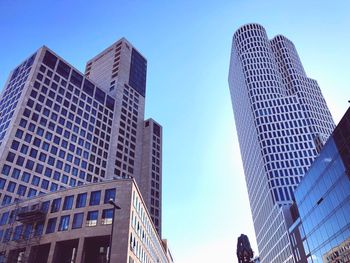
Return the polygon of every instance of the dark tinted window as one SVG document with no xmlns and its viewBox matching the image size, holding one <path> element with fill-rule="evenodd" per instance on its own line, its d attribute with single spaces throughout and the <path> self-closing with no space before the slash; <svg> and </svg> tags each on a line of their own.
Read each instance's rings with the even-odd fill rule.
<svg viewBox="0 0 350 263">
<path fill-rule="evenodd" d="M 83 221 L 84 213 L 76 213 L 78 214 L 74 214 L 73 220 L 72 229 L 81 228 L 82 226 Z"/>
<path fill-rule="evenodd" d="M 55 228 L 57 220 L 57 218 L 50 218 L 48 221 L 46 229 L 46 234 L 55 232 Z"/>
<path fill-rule="evenodd" d="M 88 94 L 91 96 L 93 96 L 94 90 L 94 86 L 91 82 L 86 79 L 85 78 L 84 83 L 83 90 Z"/>
<path fill-rule="evenodd" d="M 82 83 L 83 78 L 79 73 L 74 70 L 73 69 L 71 76 L 70 81 L 75 85 L 80 88 Z"/>
<path fill-rule="evenodd" d="M 61 198 L 56 198 L 58 199 L 54 199 L 52 203 L 51 209 L 51 213 L 53 213 L 59 211 L 61 202 Z"/>
<path fill-rule="evenodd" d="M 63 77 L 67 79 L 68 79 L 69 74 L 71 69 L 68 65 L 61 61 L 59 61 L 57 69 L 57 73 L 61 75 Z"/>
<path fill-rule="evenodd" d="M 95 95 L 95 99 L 101 103 L 104 104 L 106 94 L 103 91 L 96 87 Z"/>
<path fill-rule="evenodd" d="M 101 191 L 93 191 L 95 192 L 91 192 L 90 199 L 90 203 L 88 204 L 93 205 L 99 205 L 100 201 L 101 193 Z"/>
<path fill-rule="evenodd" d="M 78 208 L 85 207 L 86 203 L 87 195 L 87 193 L 82 193 L 78 195 L 76 201 L 76 208 Z"/>
<path fill-rule="evenodd" d="M 107 94 L 106 104 L 107 108 L 108 108 L 113 111 L 114 110 L 114 106 L 115 100 L 109 96 Z"/>
<path fill-rule="evenodd" d="M 105 192 L 104 202 L 106 205 L 109 201 L 109 200 L 113 199 L 111 200 L 115 201 L 116 191 L 116 189 L 106 189 Z"/>
<path fill-rule="evenodd" d="M 64 200 L 63 209 L 64 210 L 70 210 L 72 208 L 74 196 L 72 195 L 70 196 L 66 196 Z"/>
<path fill-rule="evenodd" d="M 129 85 L 137 91 L 140 95 L 145 96 L 146 85 L 146 81 L 147 61 L 134 49 L 132 49 L 131 61 L 130 70 L 129 81 Z"/>
<path fill-rule="evenodd" d="M 153 125 L 153 133 L 159 137 L 160 137 L 160 126 L 155 123 Z"/>
<path fill-rule="evenodd" d="M 43 63 L 52 69 L 54 69 L 55 66 L 57 61 L 57 57 L 50 52 L 48 51 L 47 50 L 43 59 Z"/>
</svg>

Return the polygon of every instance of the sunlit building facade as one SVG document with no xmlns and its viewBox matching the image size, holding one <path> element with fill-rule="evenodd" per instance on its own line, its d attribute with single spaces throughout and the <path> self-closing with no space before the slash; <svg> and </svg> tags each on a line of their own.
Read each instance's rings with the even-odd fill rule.
<svg viewBox="0 0 350 263">
<path fill-rule="evenodd" d="M 102 263 L 108 262 L 147 263 L 155 262 L 168 263 L 174 262 L 169 257 L 170 251 L 163 243 L 159 236 L 140 192 L 133 179 L 120 179 L 96 183 L 92 183 L 46 194 L 5 206 L 0 211 L 0 262 L 60 263 L 65 262 Z M 111 234 L 113 221 L 113 207 L 108 203 L 111 199 L 122 208 L 115 211 L 111 254 L 110 249 Z"/>
<path fill-rule="evenodd" d="M 21 200 L 57 190 L 112 178 L 134 178 L 139 185 L 143 195 L 147 196 L 146 204 L 160 234 L 161 232 L 161 179 L 162 175 L 161 164 L 161 126 L 152 120 L 152 129 L 147 125 L 151 121 L 144 119 L 147 61 L 124 37 L 112 45 L 92 59 L 88 61 L 85 74 L 81 73 L 66 61 L 45 46 L 40 49 L 11 72 L 0 98 L 0 205 L 10 204 L 17 200 Z M 144 143 L 151 146 L 146 149 Z M 153 129 L 155 124 L 159 129 Z M 142 169 L 147 166 L 151 169 Z"/>
<path fill-rule="evenodd" d="M 235 120 L 252 214 L 261 262 L 268 263 L 295 262 L 288 233 L 290 218 L 289 208 L 294 197 L 294 191 L 334 128 L 334 123 L 330 113 L 316 81 L 307 77 L 293 43 L 284 36 L 279 35 L 269 40 L 265 30 L 260 24 L 249 24 L 243 26 L 236 31 L 233 38 L 229 75 L 229 83 Z"/>
</svg>

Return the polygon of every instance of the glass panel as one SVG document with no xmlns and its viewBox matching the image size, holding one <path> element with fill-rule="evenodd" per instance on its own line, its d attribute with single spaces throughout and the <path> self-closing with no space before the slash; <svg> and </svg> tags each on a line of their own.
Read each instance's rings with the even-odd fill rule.
<svg viewBox="0 0 350 263">
<path fill-rule="evenodd" d="M 104 209 L 102 212 L 102 219 L 101 224 L 103 225 L 112 224 L 113 220 L 113 209 Z"/>
<path fill-rule="evenodd" d="M 81 228 L 82 226 L 83 221 L 84 213 L 76 213 L 78 214 L 74 214 L 73 222 L 72 227 L 72 229 Z"/>
<path fill-rule="evenodd" d="M 98 215 L 98 211 L 89 211 L 87 216 L 86 225 L 87 226 L 96 226 L 97 224 Z"/>
<path fill-rule="evenodd" d="M 70 216 L 68 215 L 64 216 L 62 216 L 60 222 L 59 226 L 58 231 L 64 231 L 68 230 L 69 226 Z"/>
</svg>

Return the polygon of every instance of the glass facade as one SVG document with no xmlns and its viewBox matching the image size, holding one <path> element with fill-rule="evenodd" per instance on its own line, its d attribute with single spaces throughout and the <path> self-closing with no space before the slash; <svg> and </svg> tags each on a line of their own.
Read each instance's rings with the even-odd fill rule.
<svg viewBox="0 0 350 263">
<path fill-rule="evenodd" d="M 134 49 L 132 49 L 131 59 L 130 72 L 129 81 L 129 85 L 133 88 L 141 95 L 145 98 L 146 86 L 146 79 L 147 65 L 147 61 L 143 58 L 141 54 Z"/>
<path fill-rule="evenodd" d="M 350 159 L 350 112 L 349 109 L 324 147 L 299 186 L 295 192 L 295 197 L 299 212 L 300 218 L 302 223 L 299 227 L 299 231 L 303 242 L 303 246 L 309 262 L 350 262 L 346 259 L 350 254 L 349 248 L 350 230 L 350 179 L 349 175 Z"/>
</svg>

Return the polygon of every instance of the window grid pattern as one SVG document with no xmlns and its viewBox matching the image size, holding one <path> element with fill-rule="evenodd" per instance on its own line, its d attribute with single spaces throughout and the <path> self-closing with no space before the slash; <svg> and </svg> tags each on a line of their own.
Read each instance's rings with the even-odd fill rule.
<svg viewBox="0 0 350 263">
<path fill-rule="evenodd" d="M 162 169 L 161 165 L 162 151 L 162 138 L 162 134 L 161 127 L 156 123 L 152 120 L 146 120 L 145 123 L 144 132 L 144 136 L 148 136 L 148 138 L 143 140 L 145 141 L 149 140 L 149 149 L 150 153 L 149 160 L 146 161 L 150 163 L 150 171 L 146 171 L 150 174 L 146 175 L 150 177 L 149 182 L 149 186 L 150 190 L 147 190 L 150 194 L 149 213 L 150 212 L 152 220 L 159 234 L 161 234 L 161 215 L 162 193 Z M 147 158 L 144 155 L 143 158 Z M 149 130 L 146 132 L 147 128 Z M 142 153 L 145 154 L 145 152 Z"/>
<path fill-rule="evenodd" d="M 0 213 L 0 245 L 10 242 L 13 238 L 19 236 L 24 239 L 34 236 L 48 235 L 47 238 L 60 232 L 61 240 L 70 239 L 73 233 L 87 233 L 86 228 L 93 228 L 110 227 L 112 220 L 112 214 L 111 205 L 104 202 L 110 198 L 116 198 L 116 202 L 125 208 L 129 205 L 130 211 L 130 221 L 122 216 L 124 223 L 128 223 L 129 251 L 128 253 L 133 257 L 137 258 L 141 262 L 149 263 L 154 262 L 168 262 L 163 246 L 162 241 L 158 235 L 145 205 L 137 189 L 132 180 L 119 180 L 107 182 L 87 185 L 65 190 L 58 194 L 53 193 L 20 203 L 20 209 L 14 204 L 8 207 L 4 207 Z M 14 224 L 10 223 L 15 219 L 16 212 L 33 209 L 33 204 L 40 205 L 43 211 L 47 211 L 46 219 L 35 224 L 24 225 L 16 220 Z M 89 199 L 85 206 L 68 210 L 64 210 L 64 200 L 68 197 L 73 197 L 73 204 L 78 198 L 78 196 L 90 196 L 97 191 L 101 191 L 101 197 L 98 205 L 94 206 L 89 206 Z M 124 194 L 126 189 L 129 189 L 129 193 L 130 199 L 118 198 L 118 192 L 120 188 Z M 55 207 L 52 212 L 49 208 Z M 119 203 L 124 200 L 126 203 Z M 56 205 L 60 202 L 61 206 Z"/>
<path fill-rule="evenodd" d="M 134 176 L 135 169 L 135 165 L 136 153 L 139 147 L 138 137 L 137 136 L 138 124 L 140 100 L 140 95 L 135 91 L 127 85 L 124 85 L 122 100 L 118 137 L 117 141 L 117 145 L 114 174 L 123 178 Z"/>
<path fill-rule="evenodd" d="M 2 196 L 1 204 L 8 204 L 15 195 L 31 197 L 44 192 L 53 191 L 70 186 L 74 186 L 89 182 L 95 182 L 106 176 L 107 159 L 111 137 L 114 106 L 114 100 L 96 87 L 89 81 L 84 79 L 82 75 L 60 60 L 50 52 L 46 51 L 43 62 L 37 65 L 38 68 L 33 87 L 29 87 L 27 103 L 19 120 L 18 128 L 14 132 L 14 138 L 10 144 L 10 150 L 5 154 L 6 158 L 2 170 L 0 186 L 11 194 Z M 51 61 L 45 57 L 48 53 L 51 57 Z M 20 180 L 12 182 L 9 177 Z"/>
<path fill-rule="evenodd" d="M 11 121 L 19 99 L 31 69 L 36 56 L 36 52 L 28 59 L 19 66 L 14 70 L 6 87 L 2 95 L 0 102 L 0 146 L 5 135 Z"/>
<path fill-rule="evenodd" d="M 276 216 L 283 207 L 292 203 L 295 189 L 334 127 L 333 121 L 317 83 L 313 80 L 307 78 L 296 51 L 291 42 L 282 36 L 277 36 L 273 40 L 269 40 L 263 27 L 256 24 L 249 24 L 242 27 L 234 34 L 229 79 L 230 88 L 245 174 L 249 197 L 260 255 L 262 262 L 289 262 L 293 261 L 292 251 L 289 243 L 283 216 Z M 270 239 L 265 234 L 275 230 L 274 238 Z M 276 229 L 270 229 L 270 223 L 275 220 Z"/>
<path fill-rule="evenodd" d="M 162 255 L 157 251 L 159 247 L 154 245 L 159 242 L 158 235 L 152 226 L 152 221 L 147 215 L 147 209 L 141 201 L 140 197 L 135 190 L 132 194 L 131 224 L 132 230 L 130 234 L 130 244 L 129 248 L 136 257 L 142 262 L 147 262 L 147 263 L 160 261 L 161 262 L 166 262 L 164 256 L 160 258 L 156 255 Z"/>
</svg>

